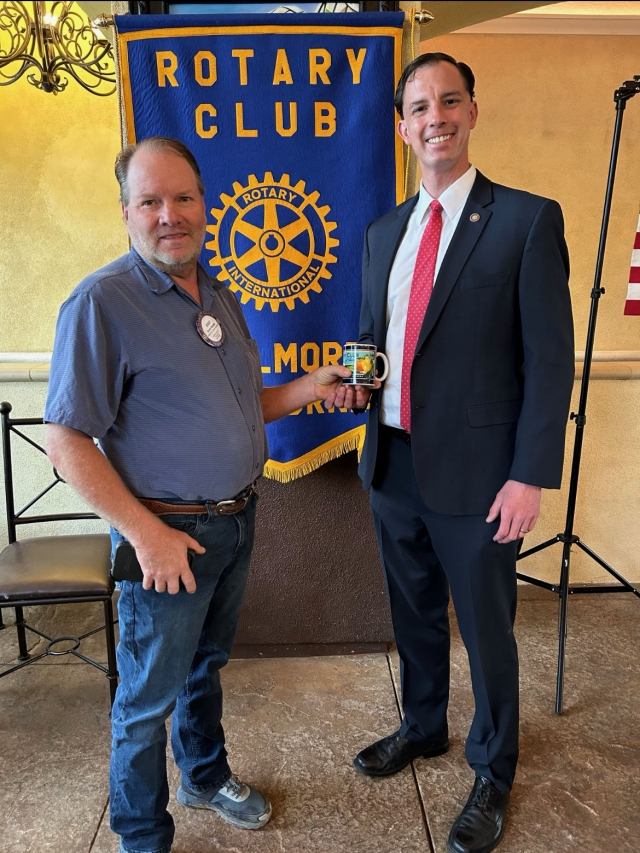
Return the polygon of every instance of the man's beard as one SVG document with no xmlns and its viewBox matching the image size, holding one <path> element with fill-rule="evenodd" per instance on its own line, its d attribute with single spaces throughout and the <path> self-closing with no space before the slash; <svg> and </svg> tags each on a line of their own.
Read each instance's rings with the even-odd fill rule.
<svg viewBox="0 0 640 853">
<path fill-rule="evenodd" d="M 186 278 L 196 268 L 199 252 L 195 250 L 188 257 L 180 260 L 176 260 L 164 257 L 157 252 L 153 254 L 153 263 L 157 268 L 171 276 L 175 276 L 179 278 Z"/>
<path fill-rule="evenodd" d="M 162 244 L 151 238 L 129 231 L 129 235 L 134 246 L 141 256 L 158 269 L 171 276 L 182 278 L 188 277 L 197 266 L 197 262 L 204 239 L 205 229 L 203 225 L 201 234 L 192 231 L 190 235 L 194 241 L 192 248 L 187 254 L 179 258 L 173 257 L 169 252 L 165 253 L 162 249 Z"/>
</svg>

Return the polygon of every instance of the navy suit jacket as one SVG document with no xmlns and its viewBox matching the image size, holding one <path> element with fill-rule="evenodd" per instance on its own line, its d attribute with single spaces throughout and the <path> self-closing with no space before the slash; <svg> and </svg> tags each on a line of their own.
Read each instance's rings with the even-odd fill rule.
<svg viewBox="0 0 640 853">
<path fill-rule="evenodd" d="M 546 488 L 560 488 L 566 426 L 574 375 L 573 325 L 568 284 L 569 264 L 561 208 L 555 201 L 495 184 L 479 172 L 438 273 L 416 348 L 411 375 L 411 448 L 418 485 L 425 504 L 436 512 L 454 515 L 486 515 L 500 488 L 510 479 Z M 365 235 L 363 262 L 363 297 L 360 322 L 360 341 L 373 343 L 384 353 L 387 328 L 387 290 L 391 268 L 417 196 L 370 224 Z M 380 391 L 372 394 L 367 433 L 359 470 L 365 489 L 374 484 L 378 449 Z"/>
</svg>

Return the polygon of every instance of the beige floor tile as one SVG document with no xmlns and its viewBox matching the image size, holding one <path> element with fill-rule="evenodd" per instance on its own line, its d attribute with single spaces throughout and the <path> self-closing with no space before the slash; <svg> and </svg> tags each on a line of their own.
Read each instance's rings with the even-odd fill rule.
<svg viewBox="0 0 640 853">
<path fill-rule="evenodd" d="M 352 756 L 381 732 L 397 726 L 398 715 L 386 657 L 382 655 L 346 657 L 232 661 L 224 672 L 225 714 L 230 759 L 235 773 L 259 786 L 273 803 L 274 817 L 263 831 L 254 833 L 231 828 L 215 814 L 184 809 L 172 801 L 170 807 L 177 823 L 175 853 L 218 853 L 235 851 L 269 853 L 300 853 L 308 851 L 330 851 L 334 853 L 391 853 L 397 851 L 428 853 L 429 847 L 413 776 L 409 770 L 389 780 L 371 780 L 357 775 L 351 765 Z M 108 814 L 100 827 L 92 853 L 116 853 L 117 838 L 108 830 Z M 174 792 L 179 780 L 173 764 L 169 759 L 171 787 Z"/>
<path fill-rule="evenodd" d="M 521 756 L 500 853 L 637 853 L 640 849 L 640 747 L 637 742 L 640 694 L 637 650 L 640 637 L 640 604 L 630 597 L 571 599 L 564 713 L 560 718 L 554 714 L 557 643 L 557 605 L 556 601 L 521 603 L 516 628 L 521 660 Z M 473 774 L 465 762 L 464 744 L 474 709 L 465 651 L 452 619 L 452 680 L 449 719 L 452 748 L 447 755 L 434 759 L 416 761 L 414 765 L 436 853 L 444 853 L 449 830 L 473 783 Z M 392 656 L 394 679 L 399 683 L 398 656 Z"/>
<path fill-rule="evenodd" d="M 171 805 L 178 826 L 174 853 L 302 853 L 320 851 L 331 853 L 430 853 L 412 768 L 383 781 L 357 776 L 350 763 L 357 750 L 397 727 L 399 718 L 386 655 L 345 657 L 235 660 L 224 671 L 226 725 L 233 770 L 261 787 L 274 803 L 274 818 L 264 830 L 254 834 L 227 826 L 215 815 Z M 565 714 L 560 719 L 553 714 L 557 633 L 556 602 L 524 602 L 520 608 L 517 627 L 521 658 L 522 714 L 521 759 L 501 853 L 640 853 L 640 749 L 636 741 L 640 687 L 637 650 L 640 637 L 640 604 L 630 596 L 587 596 L 570 600 Z M 107 784 L 109 746 L 108 685 L 103 675 L 84 665 L 62 666 L 54 662 L 34 666 L 0 680 L 0 852 L 10 853 L 115 853 L 119 844 L 108 828 Z M 454 625 L 450 719 L 452 749 L 445 757 L 413 763 L 437 853 L 443 853 L 448 830 L 470 788 L 473 776 L 464 759 L 464 743 L 473 710 L 466 657 Z M 178 785 L 177 773 L 169 760 L 172 791 Z M 397 680 L 397 656 L 390 656 Z"/>
<path fill-rule="evenodd" d="M 7 853 L 87 853 L 107 804 L 108 786 L 105 770 L 108 764 L 110 732 L 107 683 L 95 678 L 88 667 L 35 667 L 0 680 L 0 779 L 0 851 Z"/>
</svg>

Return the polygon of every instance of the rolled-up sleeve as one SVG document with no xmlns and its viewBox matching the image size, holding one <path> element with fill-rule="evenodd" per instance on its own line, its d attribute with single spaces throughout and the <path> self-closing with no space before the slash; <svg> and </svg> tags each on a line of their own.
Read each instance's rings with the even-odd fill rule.
<svg viewBox="0 0 640 853">
<path fill-rule="evenodd" d="M 116 419 L 128 371 L 128 360 L 118 333 L 92 292 L 84 291 L 71 296 L 61 307 L 57 323 L 44 418 L 46 422 L 64 425 L 99 439 L 105 435 Z"/>
</svg>

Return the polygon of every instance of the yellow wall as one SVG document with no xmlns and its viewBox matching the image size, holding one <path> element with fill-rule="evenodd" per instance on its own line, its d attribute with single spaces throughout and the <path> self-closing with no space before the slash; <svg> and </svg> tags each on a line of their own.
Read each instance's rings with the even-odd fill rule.
<svg viewBox="0 0 640 853">
<path fill-rule="evenodd" d="M 579 37 L 452 35 L 423 43 L 422 48 L 446 51 L 469 62 L 477 74 L 480 120 L 473 136 L 472 159 L 490 178 L 557 198 L 564 208 L 573 267 L 572 288 L 579 350 L 583 348 L 614 116 L 612 90 L 636 71 L 640 39 L 623 37 Z M 100 99 L 74 87 L 56 97 L 39 92 L 23 81 L 0 90 L 0 184 L 2 188 L 0 262 L 0 351 L 46 351 L 51 349 L 57 308 L 83 275 L 127 250 L 127 241 L 120 220 L 112 164 L 120 143 L 116 97 Z M 640 581 L 640 453 L 640 381 L 593 381 L 591 389 L 577 525 L 581 537 L 624 573 Z M 640 319 L 622 315 L 633 235 L 640 201 L 640 170 L 636 167 L 640 123 L 640 97 L 627 107 L 604 279 L 607 292 L 601 302 L 596 348 L 602 350 L 640 350 Z M 16 416 L 41 414 L 46 385 L 37 383 L 0 383 L 0 398 L 15 402 Z M 563 492 L 546 492 L 541 520 L 531 539 L 532 544 L 555 534 L 563 527 L 567 475 Z M 558 548 L 530 560 L 527 569 L 549 579 L 557 577 L 560 555 Z M 579 556 L 574 579 L 587 581 L 602 577 L 602 572 Z M 570 455 L 575 429 L 570 425 L 568 449 Z"/>
<path fill-rule="evenodd" d="M 37 90 L 23 78 L 19 82 L 0 89 L 0 186 L 2 190 L 0 260 L 0 351 L 48 351 L 52 348 L 55 322 L 60 304 L 84 275 L 127 250 L 126 234 L 119 218 L 118 189 L 113 172 L 113 163 L 120 144 L 117 96 L 103 98 L 87 93 L 72 81 L 65 92 L 55 96 Z"/>
</svg>

